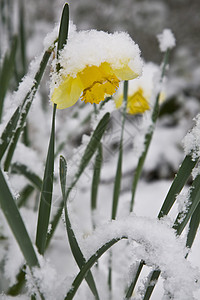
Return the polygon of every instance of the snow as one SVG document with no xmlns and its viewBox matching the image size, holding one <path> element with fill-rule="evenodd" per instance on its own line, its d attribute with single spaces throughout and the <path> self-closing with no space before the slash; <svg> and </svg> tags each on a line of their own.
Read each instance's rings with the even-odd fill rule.
<svg viewBox="0 0 200 300">
<path fill-rule="evenodd" d="M 52 77 L 51 90 L 60 85 L 60 84 L 64 77 L 70 76 L 75 77 L 77 73 L 82 71 L 86 66 L 100 66 L 104 62 L 109 63 L 113 69 L 119 69 L 126 65 L 136 74 L 140 75 L 142 70 L 142 62 L 140 56 L 140 52 L 139 48 L 127 33 L 122 33 L 116 32 L 112 34 L 101 31 L 92 30 L 88 31 L 78 31 L 73 34 L 68 40 L 67 44 L 60 53 L 59 57 L 59 61 L 54 60 L 52 66 L 55 71 L 58 61 L 62 67 L 58 75 L 56 71 L 52 73 Z"/>
<path fill-rule="evenodd" d="M 90 236 L 85 240 L 85 255 L 88 260 L 97 250 L 112 239 L 116 239 L 125 236 L 131 241 L 135 241 L 140 245 L 136 247 L 133 243 L 133 257 L 139 260 L 143 259 L 149 267 L 150 266 L 160 269 L 164 280 L 164 287 L 166 292 L 173 294 L 176 300 L 183 300 L 194 299 L 193 293 L 198 287 L 197 283 L 194 282 L 199 279 L 200 274 L 198 270 L 190 266 L 190 264 L 184 257 L 187 251 L 184 243 L 181 239 L 176 237 L 172 229 L 163 221 L 156 221 L 158 220 L 142 217 L 138 217 L 132 214 L 130 216 L 120 220 L 113 221 L 99 228 Z"/>
<path fill-rule="evenodd" d="M 167 51 L 167 49 L 171 49 L 175 47 L 176 43 L 175 38 L 171 30 L 169 29 L 164 29 L 162 33 L 162 34 L 157 35 L 157 36 L 159 43 L 160 51 L 163 52 Z"/>
</svg>

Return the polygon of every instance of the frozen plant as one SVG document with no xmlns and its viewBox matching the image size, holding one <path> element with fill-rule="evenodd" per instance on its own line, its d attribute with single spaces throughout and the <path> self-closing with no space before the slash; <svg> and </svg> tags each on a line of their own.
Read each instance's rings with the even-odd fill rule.
<svg viewBox="0 0 200 300">
<path fill-rule="evenodd" d="M 18 80 L 19 87 L 12 97 L 12 107 L 10 107 L 10 96 L 7 83 L 4 76 L 14 76 L 16 42 L 2 61 L 0 75 L 0 83 L 4 89 L 0 91 L 2 116 L 0 144 L 0 186 L 1 224 L 0 228 L 1 248 L 0 253 L 2 277 L 5 282 L 1 289 L 1 299 L 10 299 L 10 295 L 22 299 L 62 300 L 83 299 L 105 300 L 110 299 L 150 299 L 160 275 L 163 285 L 159 295 L 160 299 L 173 299 L 180 300 L 197 299 L 194 293 L 199 293 L 199 270 L 191 264 L 187 257 L 195 239 L 200 220 L 200 177 L 198 171 L 192 180 L 189 192 L 185 198 L 181 192 L 199 160 L 199 117 L 196 125 L 185 138 L 185 157 L 166 196 L 161 202 L 161 208 L 156 218 L 139 216 L 134 212 L 135 194 L 158 118 L 162 95 L 162 84 L 168 62 L 169 50 L 175 46 L 175 39 L 170 30 L 166 29 L 158 38 L 164 57 L 160 67 L 148 62 L 144 64 L 142 75 L 142 61 L 139 48 L 127 33 L 109 33 L 94 30 L 86 31 L 77 31 L 73 23 L 69 21 L 69 6 L 65 3 L 60 24 L 45 38 L 43 54 L 32 63 L 26 76 Z M 132 187 L 128 187 L 128 204 L 123 205 L 122 181 L 124 176 L 123 165 L 128 152 L 125 143 L 127 124 L 130 117 L 135 121 L 138 117 L 142 125 L 134 142 L 140 141 L 136 156 L 133 147 L 132 149 L 136 163 L 131 170 Z M 38 137 L 38 144 L 45 144 L 43 123 L 31 126 L 39 115 L 49 120 L 50 110 L 53 110 L 48 138 L 49 143 L 45 162 L 31 141 L 31 137 Z M 43 98 L 36 95 L 50 58 L 50 105 L 43 103 L 31 110 L 32 105 Z M 113 151 L 105 141 L 109 138 L 107 130 L 111 125 L 115 115 L 120 116 L 119 121 L 118 144 Z M 107 163 L 112 163 L 111 169 L 116 171 L 107 190 L 103 184 L 102 171 Z M 168 216 L 172 206 L 184 198 L 184 204 L 178 206 L 175 217 Z M 106 161 L 104 150 L 108 147 L 112 157 L 111 162 Z M 147 277 L 142 274 L 143 267 L 148 273 Z M 69 148 L 74 150 L 72 156 L 68 155 Z M 38 115 L 30 119 L 31 112 Z M 127 160 L 131 168 L 133 159 Z M 59 170 L 53 167 L 59 162 Z M 7 75 L 5 65 L 10 69 Z M 58 134 L 56 127 L 63 132 Z M 26 49 L 22 49 L 22 58 Z M 65 109 L 62 115 L 59 109 Z M 34 136 L 36 128 L 39 132 Z"/>
</svg>

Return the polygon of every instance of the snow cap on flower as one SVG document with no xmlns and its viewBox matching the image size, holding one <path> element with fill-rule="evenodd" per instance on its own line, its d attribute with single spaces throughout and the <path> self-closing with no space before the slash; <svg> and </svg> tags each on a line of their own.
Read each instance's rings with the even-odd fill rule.
<svg viewBox="0 0 200 300">
<path fill-rule="evenodd" d="M 69 107 L 76 103 L 80 96 L 83 101 L 97 104 L 104 99 L 106 95 L 110 95 L 114 94 L 118 87 L 121 80 L 129 80 L 137 77 L 141 74 L 142 64 L 139 47 L 134 42 L 127 33 L 108 33 L 101 31 L 92 30 L 90 31 L 84 31 L 76 32 L 69 38 L 67 43 L 63 50 L 60 53 L 58 60 L 54 60 L 51 84 L 51 101 L 57 104 L 57 107 L 61 109 Z M 56 72 L 56 66 L 59 63 L 61 67 L 60 72 Z"/>
<path fill-rule="evenodd" d="M 129 81 L 128 90 L 127 109 L 127 113 L 133 114 L 144 113 L 145 111 L 150 109 L 152 96 L 155 88 L 154 85 L 154 81 L 155 77 L 160 71 L 158 66 L 152 63 L 146 63 L 143 67 L 143 73 L 141 77 Z M 123 100 L 123 85 L 120 84 L 120 88 L 119 89 L 116 93 L 114 97 L 114 100 L 117 108 L 121 107 Z"/>
<path fill-rule="evenodd" d="M 165 52 L 167 49 L 171 49 L 175 47 L 176 41 L 174 36 L 171 30 L 169 29 L 164 29 L 162 33 L 162 34 L 157 35 L 157 36 L 159 43 L 160 50 L 161 52 Z"/>
</svg>

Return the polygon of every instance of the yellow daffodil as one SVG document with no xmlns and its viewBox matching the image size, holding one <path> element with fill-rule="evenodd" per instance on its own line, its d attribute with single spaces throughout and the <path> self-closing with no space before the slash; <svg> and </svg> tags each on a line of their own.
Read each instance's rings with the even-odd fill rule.
<svg viewBox="0 0 200 300">
<path fill-rule="evenodd" d="M 124 33 L 109 34 L 101 31 L 91 30 L 93 31 L 87 31 L 77 32 L 69 39 L 67 44 L 60 54 L 58 61 L 54 62 L 54 72 L 52 73 L 51 92 L 51 101 L 56 104 L 59 109 L 67 108 L 75 104 L 79 98 L 86 103 L 98 103 L 104 100 L 106 95 L 113 95 L 119 87 L 119 82 L 123 80 L 129 80 L 138 77 L 141 73 L 142 63 L 140 57 L 140 52 L 138 47 L 128 35 Z M 61 67 L 60 71 L 56 72 L 56 65 L 58 62 Z"/>
<path fill-rule="evenodd" d="M 140 86 L 138 89 L 138 90 L 131 95 L 130 94 L 128 95 L 127 106 L 127 112 L 131 114 L 136 114 L 146 112 L 144 111 L 151 109 L 147 100 L 144 96 L 143 94 L 143 90 Z M 115 103 L 117 108 L 121 107 L 123 100 L 123 95 L 121 95 L 116 99 Z"/>
<path fill-rule="evenodd" d="M 154 77 L 157 71 L 158 73 L 159 71 L 159 67 L 154 64 L 150 63 L 144 65 L 143 69 L 143 73 L 141 77 L 134 80 L 130 80 L 129 83 L 128 93 L 127 106 L 127 113 L 132 114 L 141 114 L 148 110 L 150 110 L 151 105 L 151 101 L 152 95 L 154 91 Z M 120 108 L 122 104 L 123 100 L 123 88 L 121 85 L 118 91 L 115 95 L 114 97 L 116 108 Z"/>
</svg>

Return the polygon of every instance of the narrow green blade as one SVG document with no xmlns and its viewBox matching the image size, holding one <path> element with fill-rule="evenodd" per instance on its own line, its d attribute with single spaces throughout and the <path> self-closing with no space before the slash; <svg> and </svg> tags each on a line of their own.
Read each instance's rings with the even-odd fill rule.
<svg viewBox="0 0 200 300">
<path fill-rule="evenodd" d="M 114 184 L 113 198 L 112 207 L 112 213 L 111 218 L 114 219 L 116 218 L 118 203 L 120 191 L 121 182 L 122 170 L 122 154 L 123 156 L 122 146 L 120 146 L 119 153 L 118 161 L 117 165 L 117 169 Z"/>
<path fill-rule="evenodd" d="M 11 171 L 12 173 L 16 173 L 24 175 L 38 190 L 41 190 L 42 182 L 41 178 L 32 171 L 25 165 L 20 163 L 13 163 L 11 167 Z"/>
<path fill-rule="evenodd" d="M 20 294 L 23 287 L 25 283 L 25 276 L 26 274 L 22 267 L 22 269 L 19 272 L 16 277 L 16 283 L 10 287 L 9 288 L 6 293 L 7 295 L 14 296 L 18 296 Z"/>
<path fill-rule="evenodd" d="M 61 50 L 62 50 L 64 46 L 67 42 L 68 35 L 69 21 L 69 5 L 66 3 L 64 6 L 62 13 L 60 25 L 58 41 L 57 56 L 58 57 L 60 49 Z"/>
<path fill-rule="evenodd" d="M 190 196 L 188 200 L 188 206 L 186 212 L 180 212 L 175 220 L 173 228 L 176 230 L 178 236 L 179 235 L 180 235 L 184 229 L 187 224 L 187 223 L 195 211 L 198 206 L 200 202 L 200 175 L 197 175 L 197 176 L 193 182 L 191 189 Z"/>
<path fill-rule="evenodd" d="M 92 211 L 96 209 L 97 205 L 97 196 L 99 183 L 100 179 L 100 175 L 102 162 L 102 146 L 100 142 L 98 149 L 94 165 L 93 176 L 92 182 L 91 195 L 91 209 Z"/>
<path fill-rule="evenodd" d="M 81 269 L 85 262 L 85 259 L 81 251 L 79 246 L 72 228 L 68 214 L 68 213 L 66 202 L 65 204 L 65 218 L 67 231 L 69 242 L 71 249 L 73 255 L 80 269 Z M 62 193 L 64 202 L 65 202 L 65 197 L 66 185 L 66 179 L 67 165 L 66 161 L 62 155 L 60 158 L 60 180 Z M 88 273 L 86 276 L 86 280 L 91 290 L 95 297 L 95 299 L 99 300 L 99 298 L 95 283 L 91 272 L 92 271 L 88 271 Z"/>
<path fill-rule="evenodd" d="M 100 141 L 105 131 L 109 121 L 110 117 L 110 113 L 106 113 L 102 118 L 96 128 L 87 146 L 80 163 L 79 169 L 76 175 L 75 182 L 77 181 L 85 169 L 93 155 L 96 151 L 99 146 Z"/>
<path fill-rule="evenodd" d="M 151 296 L 156 284 L 161 272 L 159 271 L 161 270 L 156 270 L 152 271 L 149 275 L 147 286 L 147 288 L 145 294 L 143 298 L 143 300 L 149 300 Z"/>
<path fill-rule="evenodd" d="M 39 266 L 39 265 L 36 254 L 34 250 L 33 245 L 28 234 L 25 226 L 18 209 L 15 202 L 9 189 L 6 181 L 4 177 L 1 168 L 0 171 L 0 202 L 1 208 L 14 235 L 26 261 L 29 267 L 31 268 L 35 266 Z"/>
<path fill-rule="evenodd" d="M 60 176 L 60 180 L 62 195 L 64 201 L 65 198 L 66 189 L 66 185 L 67 169 L 67 164 L 65 159 L 61 154 L 60 159 L 60 164 L 59 162 L 60 169 L 60 173 L 59 171 Z"/>
<path fill-rule="evenodd" d="M 176 199 L 177 194 L 179 194 L 182 189 L 188 178 L 191 174 L 192 170 L 197 162 L 197 160 L 192 160 L 191 156 L 186 156 L 176 176 L 166 197 L 162 207 L 158 216 L 159 219 L 165 215 L 167 215 L 170 210 Z M 184 215 L 180 214 L 178 215 L 173 227 L 174 228 L 175 228 L 178 235 L 180 235 L 185 227 L 189 219 L 193 213 L 197 206 L 200 199 L 200 188 L 198 192 L 198 188 L 194 192 L 195 188 L 194 188 L 191 194 L 193 205 L 191 203 L 191 206 L 188 212 L 184 217 L 181 222 L 179 222 L 180 218 Z M 154 281 L 158 279 L 160 275 L 160 271 L 158 270 L 154 270 L 150 275 L 149 283 L 144 296 L 143 300 L 147 300 L 150 299 L 152 293 L 155 286 L 155 285 L 156 284 L 152 285 L 152 280 L 155 280 Z M 200 178 L 196 178 L 195 182 L 192 185 L 197 188 L 200 183 Z"/>
<path fill-rule="evenodd" d="M 141 260 L 140 263 L 138 265 L 136 273 L 134 279 L 131 283 L 127 291 L 126 295 L 125 300 L 130 299 L 132 297 L 133 291 L 134 289 L 140 274 L 142 270 L 142 268 L 144 264 L 143 260 L 142 262 Z"/>
<path fill-rule="evenodd" d="M 20 107 L 17 107 L 17 108 L 13 114 L 11 118 L 7 124 L 1 136 L 0 153 L 0 160 L 1 160 L 6 150 L 7 149 L 12 137 L 14 133 L 14 131 L 17 125 L 18 119 L 19 121 L 20 113 Z"/>
<path fill-rule="evenodd" d="M 187 155 L 183 161 L 174 180 L 166 197 L 160 211 L 158 215 L 158 218 L 160 218 L 164 216 L 165 215 L 167 215 L 174 203 L 176 199 L 176 197 L 180 192 L 191 174 L 192 170 L 196 164 L 197 162 L 197 160 L 193 160 L 191 156 Z"/>
<path fill-rule="evenodd" d="M 23 206 L 27 202 L 28 198 L 33 192 L 36 189 L 31 185 L 27 185 L 20 191 L 19 195 L 20 194 L 19 198 L 17 200 L 17 205 L 19 208 Z"/>
<path fill-rule="evenodd" d="M 200 203 L 199 203 L 192 216 L 190 221 L 189 228 L 187 236 L 187 240 L 186 245 L 188 248 L 191 248 L 193 244 L 197 231 L 198 228 L 200 223 Z"/>
<path fill-rule="evenodd" d="M 15 58 L 16 54 L 17 46 L 17 40 L 18 42 L 17 36 L 14 36 L 13 39 L 11 47 L 11 50 L 5 55 L 4 60 L 2 66 L 0 80 L 0 121 L 1 121 L 3 109 L 4 100 L 7 90 L 9 86 L 9 83 L 13 73 L 14 67 Z"/>
<path fill-rule="evenodd" d="M 106 129 L 107 125 L 109 121 L 110 115 L 109 113 L 106 113 L 99 122 L 94 132 L 93 133 L 84 153 L 79 166 L 78 172 L 77 172 L 74 180 L 71 184 L 69 188 L 67 190 L 65 196 L 65 197 L 66 202 L 68 198 L 71 191 L 76 184 L 81 175 L 84 171 L 93 155 L 99 146 L 100 141 Z M 54 217 L 53 221 L 51 223 L 52 227 L 51 231 L 48 235 L 47 243 L 48 245 L 53 235 L 61 216 L 63 210 L 64 202 L 62 201 L 55 216 Z"/>
<path fill-rule="evenodd" d="M 112 204 L 112 211 L 111 218 L 114 219 L 116 218 L 117 211 L 119 198 L 121 183 L 122 169 L 123 149 L 123 141 L 124 129 L 126 117 L 126 113 L 128 96 L 128 81 L 124 81 L 123 99 L 124 103 L 123 116 L 121 130 L 121 135 L 119 149 L 118 160 L 115 178 L 114 185 L 113 197 Z"/>
<path fill-rule="evenodd" d="M 47 50 L 44 54 L 40 64 L 39 70 L 37 72 L 35 76 L 35 81 L 31 89 L 27 94 L 23 101 L 22 105 L 19 106 L 16 110 L 6 126 L 6 127 L 2 135 L 3 136 L 2 141 L 3 139 L 3 150 L 0 154 L 0 158 L 2 157 L 2 153 L 4 154 L 6 150 L 9 145 L 9 142 L 12 141 L 8 150 L 4 166 L 5 171 L 7 171 L 10 165 L 16 146 L 20 136 L 21 132 L 22 131 L 29 111 L 33 100 L 41 80 L 43 74 L 46 67 L 51 54 L 51 50 Z M 19 119 L 19 123 L 18 125 L 18 121 Z"/>
<path fill-rule="evenodd" d="M 72 284 L 72 288 L 69 291 L 64 299 L 65 300 L 72 300 L 74 297 L 80 285 L 86 276 L 87 273 L 102 255 L 110 248 L 115 244 L 122 239 L 127 239 L 127 237 L 123 236 L 122 237 L 113 239 L 108 242 L 96 251 L 95 254 L 90 257 L 90 258 L 84 265 L 81 269 L 79 273 L 76 277 Z"/>
<path fill-rule="evenodd" d="M 52 122 L 51 134 L 50 139 L 47 157 L 45 167 L 44 176 L 42 184 L 42 188 L 41 193 L 39 210 L 38 217 L 37 229 L 36 240 L 36 245 L 40 254 L 44 254 L 48 229 L 50 215 L 52 198 L 53 184 L 54 162 L 54 150 L 55 128 L 55 120 L 56 108 L 56 104 L 54 104 Z"/>
</svg>

